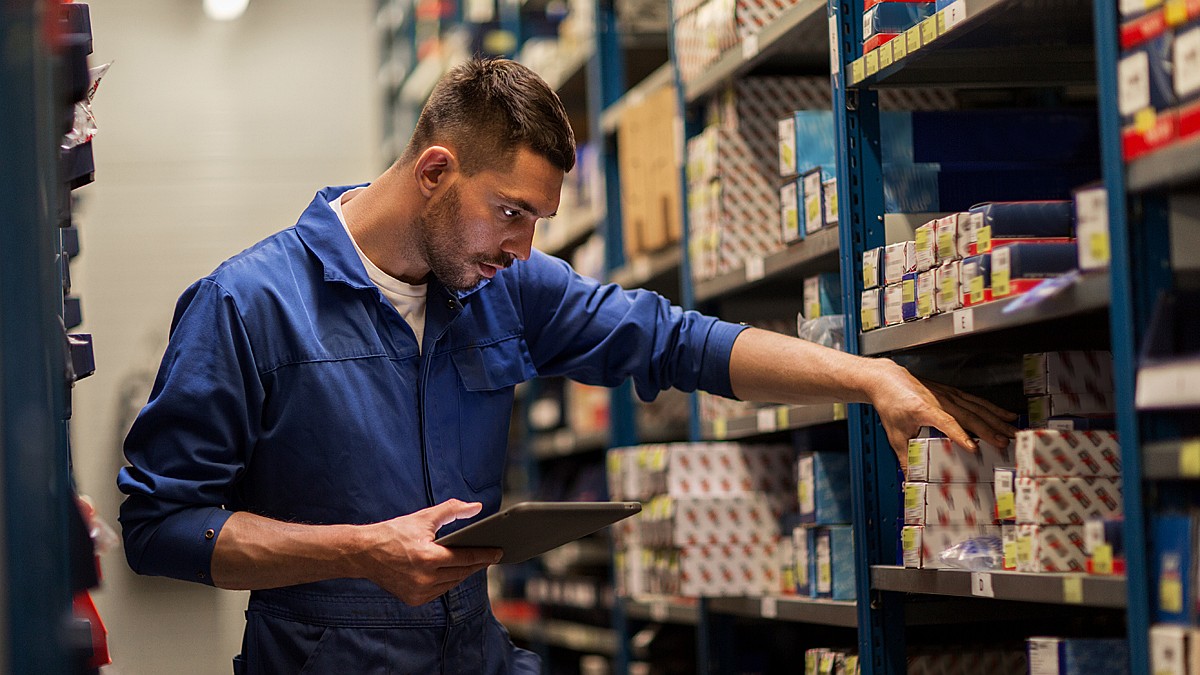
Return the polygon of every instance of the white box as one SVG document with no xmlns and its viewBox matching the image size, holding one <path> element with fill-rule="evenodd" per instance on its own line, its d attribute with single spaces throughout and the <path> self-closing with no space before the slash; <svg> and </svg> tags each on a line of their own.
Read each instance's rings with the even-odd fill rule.
<svg viewBox="0 0 1200 675">
<path fill-rule="evenodd" d="M 836 179 L 831 179 L 822 183 L 824 202 L 824 226 L 829 227 L 835 225 L 839 222 L 839 209 L 838 202 L 837 183 Z"/>
<path fill-rule="evenodd" d="M 1151 672 L 1155 675 L 1188 675 L 1189 646 L 1194 649 L 1195 645 L 1189 645 L 1189 630 L 1183 626 L 1164 624 L 1151 626 L 1149 639 L 1150 645 Z"/>
<path fill-rule="evenodd" d="M 1016 517 L 1019 524 L 1083 525 L 1090 519 L 1119 517 L 1123 514 L 1120 478 L 1110 477 L 1079 477 L 1021 476 L 1016 479 Z"/>
<path fill-rule="evenodd" d="M 994 508 L 995 498 L 992 483 L 941 483 L 905 482 L 904 487 L 905 525 L 974 525 L 995 524 Z"/>
<path fill-rule="evenodd" d="M 1113 368 L 1113 358 L 1110 351 L 1059 351 L 1027 354 L 1023 355 L 1023 389 L 1026 396 L 1053 394 L 1086 394 L 1107 395 L 1114 391 Z"/>
<path fill-rule="evenodd" d="M 795 487 L 792 466 L 794 461 L 792 447 L 782 445 L 756 446 L 733 443 L 677 443 L 668 446 L 666 491 L 672 497 L 695 496 L 732 496 L 747 495 L 757 492 L 763 493 L 775 499 L 785 495 L 795 502 Z"/>
<path fill-rule="evenodd" d="M 789 181 L 780 188 L 780 236 L 783 243 L 787 244 L 801 239 L 799 203 L 797 182 Z"/>
<path fill-rule="evenodd" d="M 1016 476 L 1016 471 L 1014 467 L 996 467 L 993 472 L 995 494 L 996 498 L 996 518 L 1001 521 L 1016 521 L 1016 496 L 1015 492 Z"/>
<path fill-rule="evenodd" d="M 755 596 L 771 595 L 778 586 L 777 544 L 752 546 L 748 545 L 740 546 L 728 545 L 685 547 L 679 550 L 680 577 L 679 582 L 679 594 L 686 597 Z"/>
<path fill-rule="evenodd" d="M 945 263 L 936 270 L 937 276 L 935 280 L 937 288 L 937 312 L 946 313 L 962 308 L 961 279 L 961 261 L 953 260 Z"/>
<path fill-rule="evenodd" d="M 981 211 L 973 213 L 959 213 L 957 219 L 956 250 L 957 258 L 964 259 L 972 255 L 971 250 L 972 245 L 976 243 L 976 233 L 984 224 L 984 215 Z"/>
<path fill-rule="evenodd" d="M 1017 571 L 1034 573 L 1053 572 L 1086 572 L 1087 558 L 1084 529 L 1081 525 L 1025 525 L 1017 525 L 1018 531 L 1017 548 L 1018 552 Z"/>
<path fill-rule="evenodd" d="M 924 272 L 933 268 L 937 262 L 937 238 L 936 229 L 938 221 L 934 220 L 926 223 L 916 228 L 914 248 L 915 252 L 916 271 Z"/>
<path fill-rule="evenodd" d="M 959 259 L 957 244 L 960 218 L 967 218 L 967 213 L 950 214 L 935 221 L 935 241 L 934 248 L 936 256 L 935 264 L 942 264 Z"/>
<path fill-rule="evenodd" d="M 917 312 L 919 317 L 924 318 L 931 316 L 936 313 L 937 303 L 936 272 L 933 269 L 918 274 L 916 286 L 917 298 Z"/>
<path fill-rule="evenodd" d="M 1050 417 L 1076 415 L 1080 416 L 1103 415 L 1112 415 L 1115 408 L 1114 398 L 1111 393 L 1099 394 L 1082 394 L 1063 393 L 1059 394 L 1049 394 L 1028 398 L 1029 423 L 1032 428 L 1045 428 Z"/>
<path fill-rule="evenodd" d="M 1076 231 L 1079 269 L 1083 270 L 1104 269 L 1109 267 L 1111 256 L 1108 214 L 1107 193 L 1103 185 L 1079 190 L 1075 193 Z"/>
<path fill-rule="evenodd" d="M 884 287 L 884 302 L 883 313 L 884 325 L 889 326 L 903 323 L 903 306 L 904 296 L 902 283 L 896 283 Z"/>
<path fill-rule="evenodd" d="M 1002 448 L 981 441 L 977 452 L 969 451 L 946 438 L 917 438 L 909 441 L 907 478 L 911 481 L 920 481 L 950 483 L 978 483 L 992 480 L 993 470 L 999 466 L 1011 466 L 1014 462 L 1014 452 L 1011 444 Z"/>
<path fill-rule="evenodd" d="M 884 280 L 886 284 L 896 284 L 901 283 L 905 274 L 916 271 L 915 241 L 905 241 L 888 245 L 884 249 Z"/>
<path fill-rule="evenodd" d="M 917 526 L 907 525 L 902 528 L 901 537 L 903 565 L 907 568 L 924 569 L 933 569 L 948 568 L 940 561 L 939 554 L 943 551 L 970 539 L 982 536 L 1002 537 L 1001 527 L 993 525 L 953 525 L 943 526 L 935 525 Z"/>
<path fill-rule="evenodd" d="M 669 543 L 675 546 L 686 546 L 732 544 L 759 545 L 776 539 L 779 535 L 778 520 L 783 513 L 778 509 L 778 500 L 772 500 L 765 496 L 752 494 L 738 497 L 677 497 L 672 499 L 674 511 L 670 518 L 671 533 Z"/>
<path fill-rule="evenodd" d="M 822 178 L 823 174 L 819 167 L 803 175 L 803 202 L 804 206 L 805 228 L 807 233 L 813 233 L 825 227 L 824 216 L 825 211 Z"/>
<path fill-rule="evenodd" d="M 778 121 L 779 174 L 782 176 L 790 176 L 797 173 L 796 134 L 795 120 L 792 115 L 784 119 Z"/>
<path fill-rule="evenodd" d="M 863 331 L 873 330 L 882 326 L 882 316 L 881 299 L 882 289 L 878 288 L 872 288 L 864 291 L 861 296 L 861 309 L 860 316 L 861 326 Z"/>
<path fill-rule="evenodd" d="M 883 252 L 883 248 L 873 248 L 864 251 L 863 255 L 862 268 L 864 284 L 864 289 L 876 288 L 882 285 L 882 269 L 881 261 Z"/>
<path fill-rule="evenodd" d="M 1018 476 L 1119 476 L 1121 472 L 1120 448 L 1116 432 L 1106 431 L 1072 431 L 1038 429 L 1018 431 L 1015 444 Z"/>
</svg>

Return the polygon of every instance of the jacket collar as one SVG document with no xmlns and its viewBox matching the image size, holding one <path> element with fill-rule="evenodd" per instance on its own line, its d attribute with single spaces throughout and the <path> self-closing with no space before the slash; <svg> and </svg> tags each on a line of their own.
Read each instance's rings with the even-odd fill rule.
<svg viewBox="0 0 1200 675">
<path fill-rule="evenodd" d="M 298 220 L 296 229 L 302 241 L 320 261 L 323 267 L 325 282 L 341 282 L 355 289 L 374 289 L 375 285 L 369 278 L 347 233 L 328 203 L 350 190 L 370 185 L 364 184 L 329 187 L 320 190 Z M 463 291 L 444 290 L 462 302 L 487 284 L 490 280 L 484 279 L 473 288 Z M 434 280 L 431 285 L 442 287 L 441 283 Z"/>
</svg>

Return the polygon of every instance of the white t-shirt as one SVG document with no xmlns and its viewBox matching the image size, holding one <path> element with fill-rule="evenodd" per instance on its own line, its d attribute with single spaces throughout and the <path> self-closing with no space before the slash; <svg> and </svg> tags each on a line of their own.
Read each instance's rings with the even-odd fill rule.
<svg viewBox="0 0 1200 675">
<path fill-rule="evenodd" d="M 363 188 L 357 188 L 343 193 L 341 198 L 331 200 L 329 204 L 348 234 L 369 278 L 380 290 L 384 296 L 413 330 L 420 350 L 423 339 L 427 300 L 427 284 L 412 285 L 386 274 L 365 255 L 350 232 L 342 210 L 342 198 Z"/>
</svg>

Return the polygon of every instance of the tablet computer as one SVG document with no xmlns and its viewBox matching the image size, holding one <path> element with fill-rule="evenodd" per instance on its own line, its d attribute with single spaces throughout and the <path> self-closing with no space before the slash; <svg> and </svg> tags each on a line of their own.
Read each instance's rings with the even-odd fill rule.
<svg viewBox="0 0 1200 675">
<path fill-rule="evenodd" d="M 438 539 L 434 542 L 447 547 L 487 547 L 504 549 L 500 563 L 519 563 L 592 533 L 615 522 L 638 513 L 642 509 L 639 502 L 521 502 Z"/>
</svg>

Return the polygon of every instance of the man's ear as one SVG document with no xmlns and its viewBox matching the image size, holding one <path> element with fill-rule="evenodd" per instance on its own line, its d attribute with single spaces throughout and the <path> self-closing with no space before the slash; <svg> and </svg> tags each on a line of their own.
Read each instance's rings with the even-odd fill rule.
<svg viewBox="0 0 1200 675">
<path fill-rule="evenodd" d="M 446 187 L 452 180 L 452 176 L 459 171 L 459 161 L 452 151 L 444 146 L 435 145 L 427 148 L 418 158 L 414 166 L 414 176 L 423 195 L 428 198 L 441 187 Z"/>
</svg>

